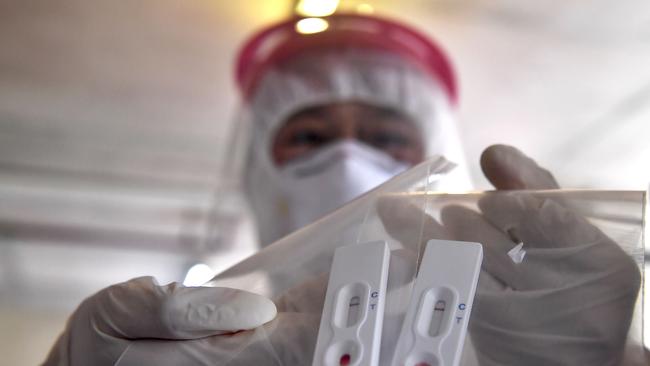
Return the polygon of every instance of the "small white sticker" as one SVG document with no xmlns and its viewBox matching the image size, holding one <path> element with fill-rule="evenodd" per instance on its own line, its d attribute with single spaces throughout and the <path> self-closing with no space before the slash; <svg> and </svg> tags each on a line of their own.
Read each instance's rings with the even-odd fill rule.
<svg viewBox="0 0 650 366">
<path fill-rule="evenodd" d="M 514 263 L 518 264 L 522 263 L 525 256 L 526 252 L 523 248 L 524 243 L 522 241 L 518 244 L 507 253 L 510 257 Z"/>
</svg>

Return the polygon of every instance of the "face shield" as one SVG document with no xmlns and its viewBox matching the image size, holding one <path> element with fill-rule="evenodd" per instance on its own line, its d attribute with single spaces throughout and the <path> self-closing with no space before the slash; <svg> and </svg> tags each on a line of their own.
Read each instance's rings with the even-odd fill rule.
<svg viewBox="0 0 650 366">
<path fill-rule="evenodd" d="M 338 108 L 342 105 L 353 104 L 364 110 L 384 110 L 399 115 L 413 125 L 423 150 L 423 157 L 440 155 L 459 165 L 452 177 L 444 181 L 451 186 L 440 189 L 466 189 L 470 187 L 453 111 L 456 94 L 455 85 L 450 65 L 439 49 L 418 34 L 399 25 L 374 18 L 339 15 L 328 19 L 331 28 L 319 35 L 301 35 L 295 32 L 293 21 L 272 28 L 250 42 L 240 55 L 238 74 L 240 86 L 245 96 L 239 124 L 247 130 L 247 149 L 243 170 L 243 186 L 257 223 L 260 242 L 265 245 L 316 219 L 411 166 L 414 162 L 390 154 L 362 139 L 333 139 L 322 148 L 294 158 L 285 164 L 279 164 L 274 154 L 274 146 L 279 134 L 291 119 L 308 110 Z M 364 125 L 380 124 L 382 116 L 357 118 Z M 315 174 L 295 174 L 306 170 L 314 171 L 314 167 L 321 167 Z M 334 124 L 342 122 L 331 117 L 326 123 Z M 425 42 L 413 49 L 414 41 Z"/>
</svg>

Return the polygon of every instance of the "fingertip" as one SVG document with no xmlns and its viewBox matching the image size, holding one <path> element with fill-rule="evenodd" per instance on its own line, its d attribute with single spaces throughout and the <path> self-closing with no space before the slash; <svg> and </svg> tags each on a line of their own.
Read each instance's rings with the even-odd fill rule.
<svg viewBox="0 0 650 366">
<path fill-rule="evenodd" d="M 486 212 L 504 211 L 516 205 L 519 200 L 518 196 L 523 193 L 516 191 L 495 191 L 486 193 L 478 200 L 477 204 L 481 212 L 488 213 Z"/>
<path fill-rule="evenodd" d="M 414 204 L 412 200 L 407 197 L 401 196 L 382 196 L 377 201 L 377 209 L 380 216 L 386 219 L 397 219 L 407 221 L 414 217 L 419 217 L 423 212 L 421 208 Z"/>
<path fill-rule="evenodd" d="M 469 238 L 473 239 L 474 237 L 471 233 L 480 223 L 481 219 L 480 214 L 473 210 L 463 206 L 457 205 L 449 205 L 442 208 L 440 215 L 442 224 L 446 229 L 454 240 L 469 240 Z"/>
<path fill-rule="evenodd" d="M 213 320 L 217 321 L 221 329 L 234 331 L 254 329 L 265 324 L 274 319 L 277 315 L 277 307 L 273 301 L 261 295 L 246 291 L 231 289 L 223 289 L 234 292 L 225 303 L 221 304 L 221 311 L 213 313 Z"/>
<path fill-rule="evenodd" d="M 453 222 L 453 223 L 462 222 L 462 220 L 458 220 L 459 218 L 464 219 L 471 219 L 475 218 L 478 214 L 474 211 L 466 207 L 459 205 L 447 205 L 441 209 L 440 215 L 443 225 L 447 225 Z"/>
<path fill-rule="evenodd" d="M 510 145 L 502 144 L 494 144 L 487 147 L 482 153 L 480 158 L 481 168 L 490 167 L 501 164 L 507 157 L 514 156 L 526 156 L 520 150 Z"/>
<path fill-rule="evenodd" d="M 528 192 L 523 191 L 497 192 L 486 193 L 478 202 L 478 206 L 482 213 L 492 222 L 501 222 L 500 218 L 508 217 L 516 219 L 522 219 L 536 212 L 541 209 L 545 200 Z"/>
<path fill-rule="evenodd" d="M 495 188 L 503 190 L 530 189 L 557 189 L 559 186 L 553 175 L 547 170 L 539 166 L 536 161 L 528 156 L 518 149 L 509 145 L 498 144 L 490 146 L 484 150 L 481 156 L 480 161 L 481 168 L 485 176 Z"/>
<path fill-rule="evenodd" d="M 520 163 L 525 156 L 521 151 L 510 145 L 498 144 L 494 144 L 485 149 L 481 155 L 480 161 L 480 165 L 485 177 L 489 180 L 492 185 L 498 189 L 520 189 L 522 188 L 517 175 L 517 170 L 522 164 Z"/>
<path fill-rule="evenodd" d="M 481 160 L 485 159 L 488 160 L 499 156 L 504 154 L 521 153 L 518 149 L 510 145 L 504 144 L 493 144 L 485 148 L 481 156 Z"/>
<path fill-rule="evenodd" d="M 256 294 L 252 294 L 258 297 L 258 304 L 256 308 L 258 309 L 259 315 L 257 323 L 254 327 L 260 326 L 265 324 L 271 321 L 276 317 L 278 312 L 276 304 L 271 300 L 267 298 Z"/>
</svg>

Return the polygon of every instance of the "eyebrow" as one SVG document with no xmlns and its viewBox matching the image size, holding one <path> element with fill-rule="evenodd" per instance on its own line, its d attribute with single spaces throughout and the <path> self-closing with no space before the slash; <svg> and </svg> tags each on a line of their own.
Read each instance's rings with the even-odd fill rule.
<svg viewBox="0 0 650 366">
<path fill-rule="evenodd" d="M 284 124 L 285 126 L 293 124 L 298 122 L 299 118 L 306 117 L 323 117 L 325 113 L 325 106 L 315 106 L 313 107 L 309 107 L 305 109 L 301 110 L 287 118 L 286 122 Z"/>
<path fill-rule="evenodd" d="M 378 121 L 387 122 L 394 124 L 401 124 L 406 121 L 409 124 L 417 126 L 417 124 L 411 117 L 397 109 L 392 107 L 375 106 L 371 105 L 366 105 L 367 109 L 361 115 L 366 117 L 370 116 Z M 315 106 L 309 107 L 299 111 L 287 118 L 283 126 L 290 126 L 299 122 L 303 118 L 317 118 L 327 120 L 327 111 L 328 105 L 319 105 Z M 396 118 L 400 121 L 395 121 Z"/>
</svg>

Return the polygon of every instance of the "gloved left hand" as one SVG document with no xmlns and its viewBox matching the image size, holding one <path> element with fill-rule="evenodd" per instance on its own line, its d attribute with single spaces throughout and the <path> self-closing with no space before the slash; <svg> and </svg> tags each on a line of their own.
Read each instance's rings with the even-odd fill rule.
<svg viewBox="0 0 650 366">
<path fill-rule="evenodd" d="M 596 227 L 575 212 L 563 202 L 547 198 L 541 198 L 525 192 L 496 192 L 486 194 L 479 202 L 480 213 L 460 206 L 445 207 L 442 212 L 442 223 L 446 231 L 455 239 L 483 243 L 484 253 L 483 267 L 470 327 L 470 332 L 481 365 L 617 365 L 621 360 L 640 283 L 640 273 L 634 261 L 614 242 Z M 506 146 L 494 146 L 483 153 L 482 164 L 485 174 L 498 189 L 550 189 L 558 187 L 552 175 L 516 149 Z M 523 242 L 526 253 L 522 263 L 516 263 L 506 254 L 519 242 Z"/>
<path fill-rule="evenodd" d="M 541 198 L 529 192 L 487 192 L 478 203 L 480 212 L 461 206 L 447 206 L 442 209 L 440 222 L 425 214 L 421 209 L 405 200 L 387 198 L 379 203 L 378 211 L 389 234 L 397 240 L 414 248 L 424 248 L 427 241 L 432 238 L 479 242 L 483 244 L 484 259 L 470 324 L 470 334 L 481 366 L 512 365 L 616 365 L 622 357 L 640 283 L 640 274 L 636 263 L 611 239 L 561 201 Z M 553 176 L 515 148 L 496 144 L 484 152 L 481 163 L 486 176 L 498 190 L 555 189 L 559 188 Z M 507 253 L 520 241 L 524 243 L 525 256 L 522 263 L 515 263 Z"/>
</svg>

